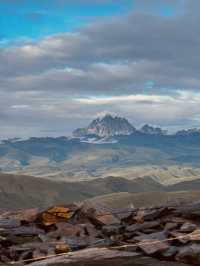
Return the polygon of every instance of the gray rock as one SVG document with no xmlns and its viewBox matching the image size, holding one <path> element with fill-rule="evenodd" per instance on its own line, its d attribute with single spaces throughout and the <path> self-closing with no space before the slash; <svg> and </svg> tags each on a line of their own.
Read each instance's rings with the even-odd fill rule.
<svg viewBox="0 0 200 266">
<path fill-rule="evenodd" d="M 192 223 L 187 222 L 183 224 L 180 229 L 181 232 L 188 233 L 192 232 L 197 229 L 197 225 L 196 225 Z"/>
<path fill-rule="evenodd" d="M 116 264 L 122 266 L 188 266 L 188 264 L 184 264 L 180 262 L 168 262 L 160 261 L 156 259 L 149 257 L 144 257 L 137 253 L 117 250 L 113 250 L 105 248 L 92 248 L 90 249 L 86 249 L 81 251 L 70 253 L 67 255 L 57 257 L 48 259 L 30 264 L 30 266 L 110 266 Z"/>
</svg>

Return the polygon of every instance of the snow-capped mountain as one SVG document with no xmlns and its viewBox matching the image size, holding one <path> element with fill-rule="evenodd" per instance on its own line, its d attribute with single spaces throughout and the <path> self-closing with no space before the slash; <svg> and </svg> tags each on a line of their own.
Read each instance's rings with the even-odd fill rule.
<svg viewBox="0 0 200 266">
<path fill-rule="evenodd" d="M 90 123 L 88 127 L 84 128 L 80 128 L 74 131 L 73 134 L 76 137 L 83 137 L 87 135 L 95 135 L 101 137 L 110 137 L 118 135 L 130 135 L 136 131 L 136 129 L 131 125 L 127 119 L 120 117 L 108 114 L 104 116 L 105 117 L 95 119 Z"/>
</svg>

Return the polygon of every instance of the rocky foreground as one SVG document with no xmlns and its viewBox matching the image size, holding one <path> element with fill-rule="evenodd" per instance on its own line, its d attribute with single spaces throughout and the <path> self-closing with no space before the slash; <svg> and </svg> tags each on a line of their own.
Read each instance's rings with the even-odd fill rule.
<svg viewBox="0 0 200 266">
<path fill-rule="evenodd" d="M 73 204 L 64 206 L 55 206 L 43 211 L 36 209 L 32 209 L 15 212 L 5 212 L 0 214 L 0 265 L 15 265 L 20 266 L 24 265 L 41 266 L 87 266 L 109 266 L 117 263 L 121 266 L 140 266 L 144 265 L 149 266 L 163 266 L 200 265 L 200 202 L 196 202 L 175 206 L 164 206 L 148 208 L 111 210 L 104 206 L 86 202 L 80 205 Z"/>
</svg>

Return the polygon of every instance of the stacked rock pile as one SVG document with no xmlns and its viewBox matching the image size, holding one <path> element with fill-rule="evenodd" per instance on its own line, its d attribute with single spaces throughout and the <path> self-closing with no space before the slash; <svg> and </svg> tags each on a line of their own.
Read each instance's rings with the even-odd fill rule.
<svg viewBox="0 0 200 266">
<path fill-rule="evenodd" d="M 200 265 L 200 202 L 189 203 L 184 206 L 163 206 L 148 208 L 112 210 L 105 206 L 86 202 L 80 205 L 76 204 L 72 204 L 60 206 L 54 206 L 44 211 L 36 209 L 32 209 L 13 212 L 0 213 L 0 265 L 30 265 L 39 266 L 46 265 L 50 266 L 57 265 L 61 266 L 70 265 L 112 265 L 111 262 L 118 262 L 122 265 Z"/>
</svg>

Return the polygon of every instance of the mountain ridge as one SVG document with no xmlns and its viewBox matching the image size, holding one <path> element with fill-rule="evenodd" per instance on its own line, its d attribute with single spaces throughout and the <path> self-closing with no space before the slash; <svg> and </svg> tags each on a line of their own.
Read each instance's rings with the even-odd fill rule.
<svg viewBox="0 0 200 266">
<path fill-rule="evenodd" d="M 95 135 L 101 137 L 109 137 L 119 135 L 129 135 L 135 132 L 136 130 L 129 122 L 127 119 L 121 117 L 115 116 L 113 117 L 112 115 L 108 114 L 103 117 L 99 117 L 92 121 L 86 128 L 82 128 L 76 129 L 73 133 L 74 136 L 79 137 L 83 137 L 87 135 Z"/>
<path fill-rule="evenodd" d="M 138 165 L 162 165 L 166 166 L 173 165 L 187 165 L 199 167 L 200 161 L 200 130 L 187 130 L 178 132 L 174 134 L 167 134 L 162 128 L 145 125 L 140 129 L 136 129 L 125 119 L 108 115 L 104 117 L 95 119 L 90 125 L 91 131 L 84 129 L 78 130 L 79 137 L 39 137 L 41 138 L 33 137 L 25 140 L 13 139 L 0 142 L 0 169 L 5 172 L 20 172 L 32 175 L 38 175 L 36 169 L 40 169 L 41 175 L 60 171 L 65 174 L 68 172 L 74 173 L 78 172 L 83 175 L 90 173 L 95 175 L 105 170 L 120 167 L 126 167 Z"/>
<path fill-rule="evenodd" d="M 160 127 L 148 124 L 147 123 L 140 127 L 141 128 L 136 129 L 126 118 L 118 116 L 113 116 L 110 114 L 106 114 L 105 116 L 99 117 L 91 121 L 87 127 L 79 128 L 75 129 L 72 133 L 73 136 L 78 138 L 82 138 L 90 136 L 91 137 L 106 138 L 123 135 L 121 136 L 127 136 L 131 135 L 135 133 L 140 133 L 148 135 L 162 135 L 177 136 L 181 136 L 200 135 L 200 129 L 196 128 L 192 128 L 179 130 L 174 133 L 169 134 L 167 129 L 164 129 Z"/>
</svg>

